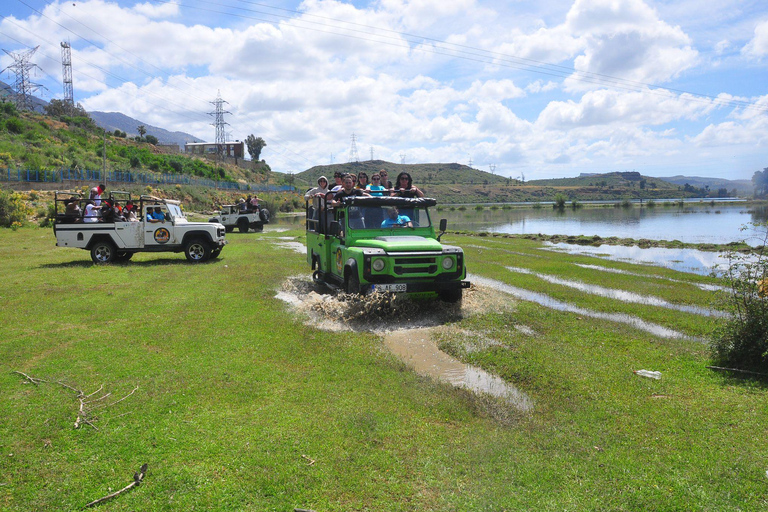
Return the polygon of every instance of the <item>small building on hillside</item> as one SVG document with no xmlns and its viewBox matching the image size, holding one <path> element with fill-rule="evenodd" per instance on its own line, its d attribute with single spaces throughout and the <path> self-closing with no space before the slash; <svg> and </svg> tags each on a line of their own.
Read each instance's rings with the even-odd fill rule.
<svg viewBox="0 0 768 512">
<path fill-rule="evenodd" d="M 200 143 L 186 143 L 184 150 L 186 154 L 206 156 L 215 156 L 220 153 L 218 150 L 219 146 L 215 143 L 204 142 Z M 238 141 L 226 142 L 221 145 L 221 153 L 224 157 L 235 158 L 243 158 L 244 154 L 245 146 L 244 142 Z"/>
</svg>

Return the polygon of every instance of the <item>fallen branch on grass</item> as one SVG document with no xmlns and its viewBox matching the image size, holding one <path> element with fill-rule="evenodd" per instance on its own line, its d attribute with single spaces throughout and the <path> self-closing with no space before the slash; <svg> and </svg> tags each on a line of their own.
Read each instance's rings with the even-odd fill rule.
<svg viewBox="0 0 768 512">
<path fill-rule="evenodd" d="M 706 368 L 721 371 L 727 371 L 759 376 L 768 376 L 768 374 L 755 372 L 751 371 L 734 368 L 721 367 L 715 366 L 706 366 Z"/>
<path fill-rule="evenodd" d="M 31 383 L 37 386 L 38 386 L 40 382 L 47 382 L 46 380 L 32 377 L 22 372 L 18 371 L 14 371 L 14 373 L 21 375 L 27 380 Z"/>
<path fill-rule="evenodd" d="M 125 487 L 113 493 L 93 501 L 85 505 L 83 509 L 91 507 L 115 497 L 129 490 L 134 487 L 138 486 L 141 482 L 146 474 L 148 466 L 146 463 L 141 466 L 139 473 L 134 473 L 134 481 Z"/>
<path fill-rule="evenodd" d="M 120 399 L 108 404 L 95 404 L 111 396 L 111 393 L 107 393 L 97 398 L 91 398 L 103 389 L 103 385 L 93 392 L 87 395 L 81 390 L 65 383 L 61 381 L 56 381 L 56 383 L 76 393 L 79 404 L 77 417 L 74 423 L 74 428 L 77 429 L 84 423 L 97 430 L 99 429 L 94 425 L 95 418 L 91 416 L 92 411 L 101 408 L 107 408 L 121 402 L 131 396 L 138 390 L 138 385 L 129 393 Z M 41 382 L 49 382 L 43 379 L 32 377 L 20 371 L 14 371 L 14 373 L 21 375 L 28 381 L 33 384 L 37 385 Z"/>
</svg>

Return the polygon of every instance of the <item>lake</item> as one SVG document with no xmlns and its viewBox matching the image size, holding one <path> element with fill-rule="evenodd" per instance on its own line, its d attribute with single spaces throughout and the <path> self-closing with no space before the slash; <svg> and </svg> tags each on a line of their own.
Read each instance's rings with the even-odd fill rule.
<svg viewBox="0 0 768 512">
<path fill-rule="evenodd" d="M 477 210 L 470 205 L 463 210 L 444 208 L 440 211 L 432 211 L 433 224 L 443 218 L 448 219 L 448 230 L 517 234 L 574 235 L 660 240 L 677 240 L 688 243 L 724 244 L 736 241 L 744 241 L 753 246 L 763 245 L 765 238 L 765 229 L 743 228 L 753 223 L 765 223 L 768 219 L 768 208 L 735 204 L 716 204 L 711 206 L 708 202 L 669 206 L 618 208 L 612 206 L 556 210 L 549 206 L 538 208 L 485 209 Z M 549 244 L 551 249 L 637 263 L 658 265 L 682 271 L 707 275 L 715 265 L 723 265 L 724 261 L 719 253 L 686 249 L 642 248 L 605 245 L 594 247 L 571 244 Z M 304 223 L 304 217 L 280 216 L 276 223 L 298 227 Z"/>
<path fill-rule="evenodd" d="M 659 240 L 677 240 L 687 243 L 703 243 L 722 244 L 742 240 L 753 246 L 762 245 L 765 237 L 765 230 L 757 230 L 751 227 L 742 232 L 742 228 L 754 222 L 766 222 L 768 215 L 765 207 L 749 207 L 745 205 L 729 205 L 701 203 L 682 207 L 668 206 L 618 208 L 611 206 L 556 210 L 550 206 L 539 208 L 487 209 L 479 210 L 469 207 L 464 211 L 446 209 L 433 213 L 433 218 L 447 218 L 450 230 L 516 234 L 579 235 Z"/>
</svg>

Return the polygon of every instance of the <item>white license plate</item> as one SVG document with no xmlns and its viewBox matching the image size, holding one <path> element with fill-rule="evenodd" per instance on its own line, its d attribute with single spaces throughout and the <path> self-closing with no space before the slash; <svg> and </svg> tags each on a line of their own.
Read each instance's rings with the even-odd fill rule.
<svg viewBox="0 0 768 512">
<path fill-rule="evenodd" d="M 378 284 L 373 286 L 373 289 L 377 291 L 388 292 L 407 292 L 407 284 Z"/>
</svg>

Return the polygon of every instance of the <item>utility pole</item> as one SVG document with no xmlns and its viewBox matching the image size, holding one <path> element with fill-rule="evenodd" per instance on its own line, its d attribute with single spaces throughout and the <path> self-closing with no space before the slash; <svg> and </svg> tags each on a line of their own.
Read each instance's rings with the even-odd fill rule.
<svg viewBox="0 0 768 512">
<path fill-rule="evenodd" d="M 106 185 L 107 181 L 106 160 L 106 128 L 103 132 L 103 146 L 102 150 L 103 162 L 103 166 L 104 182 Z"/>
<path fill-rule="evenodd" d="M 471 156 L 470 157 L 468 166 L 471 168 L 472 168 L 473 162 Z"/>
<path fill-rule="evenodd" d="M 401 160 L 401 164 L 405 164 L 406 154 L 403 152 L 401 152 L 400 155 Z"/>
<path fill-rule="evenodd" d="M 14 101 L 19 110 L 28 110 L 32 109 L 32 105 L 31 94 L 43 85 L 30 82 L 30 71 L 36 68 L 40 69 L 38 65 L 28 62 L 39 47 L 39 45 L 34 48 L 21 52 L 11 52 L 6 49 L 2 50 L 14 60 L 14 64 L 10 65 L 3 70 L 11 70 L 16 76 Z"/>
<path fill-rule="evenodd" d="M 356 143 L 356 135 L 353 133 L 351 136 L 351 144 L 348 162 L 359 162 L 359 156 Z"/>
<path fill-rule="evenodd" d="M 230 124 L 224 121 L 224 114 L 232 114 L 228 111 L 223 110 L 223 104 L 228 103 L 221 98 L 220 91 L 218 91 L 216 100 L 211 102 L 215 107 L 215 111 L 208 114 L 213 115 L 215 119 L 213 126 L 215 126 L 215 143 L 217 147 L 217 152 L 220 159 L 223 159 L 224 145 L 225 147 L 226 139 L 225 126 Z"/>
<path fill-rule="evenodd" d="M 330 165 L 333 165 L 333 153 L 331 153 L 330 156 Z"/>
<path fill-rule="evenodd" d="M 69 41 L 65 42 L 61 42 L 62 68 L 62 75 L 64 95 L 64 102 L 71 107 L 74 107 L 73 88 L 71 53 L 71 47 Z"/>
<path fill-rule="evenodd" d="M 371 158 L 370 156 L 370 161 L 373 161 L 374 159 L 374 151 L 372 145 L 370 148 L 370 152 Z"/>
<path fill-rule="evenodd" d="M 491 174 L 495 174 L 496 165 L 494 164 L 489 164 L 490 170 L 491 170 Z"/>
</svg>

